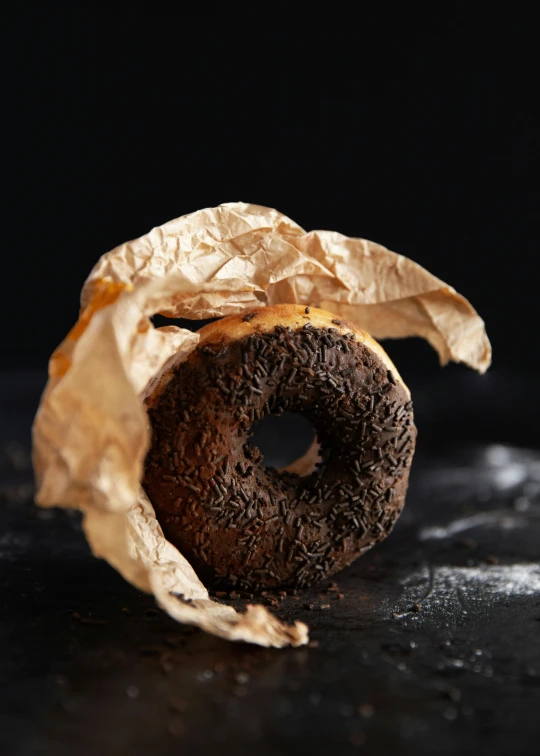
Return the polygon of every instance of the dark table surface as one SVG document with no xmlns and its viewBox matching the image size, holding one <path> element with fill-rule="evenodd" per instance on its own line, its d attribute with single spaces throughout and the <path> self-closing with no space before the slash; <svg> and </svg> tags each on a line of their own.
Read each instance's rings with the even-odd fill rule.
<svg viewBox="0 0 540 756">
<path fill-rule="evenodd" d="M 174 754 L 409 754 L 478 754 L 538 756 L 540 750 L 540 454 L 537 450 L 540 409 L 525 398 L 526 380 L 506 375 L 479 378 L 458 370 L 445 371 L 428 385 L 412 386 L 420 435 L 407 505 L 391 537 L 336 578 L 340 593 L 319 590 L 284 599 L 276 611 L 284 619 L 300 618 L 310 626 L 312 642 L 307 648 L 276 650 L 229 643 L 179 625 L 155 608 L 153 599 L 130 586 L 110 566 L 90 556 L 77 513 L 35 508 L 29 457 L 29 427 L 44 380 L 42 372 L 13 371 L 0 374 L 0 463 L 1 661 L 0 753 L 13 755 Z"/>
</svg>

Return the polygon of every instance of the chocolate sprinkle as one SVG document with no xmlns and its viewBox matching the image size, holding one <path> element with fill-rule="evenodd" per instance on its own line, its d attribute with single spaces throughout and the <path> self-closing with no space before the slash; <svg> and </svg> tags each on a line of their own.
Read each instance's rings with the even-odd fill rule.
<svg viewBox="0 0 540 756">
<path fill-rule="evenodd" d="M 335 329 L 277 327 L 269 332 L 255 332 L 237 341 L 205 344 L 178 366 L 147 412 L 152 426 L 152 444 L 146 460 L 144 485 L 167 539 L 178 547 L 204 581 L 221 590 L 235 587 L 253 594 L 262 588 L 305 587 L 330 577 L 389 534 L 403 507 L 416 434 L 409 396 L 376 354 L 349 333 L 343 335 Z M 303 414 L 313 423 L 320 446 L 321 461 L 312 473 L 304 477 L 263 467 L 261 452 L 249 443 L 251 426 L 266 415 L 279 415 L 286 410 Z M 250 313 L 242 319 L 247 322 L 257 313 Z"/>
</svg>

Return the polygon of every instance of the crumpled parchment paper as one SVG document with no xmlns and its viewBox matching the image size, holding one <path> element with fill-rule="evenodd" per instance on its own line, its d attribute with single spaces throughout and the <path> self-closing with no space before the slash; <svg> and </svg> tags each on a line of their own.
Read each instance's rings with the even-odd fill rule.
<svg viewBox="0 0 540 756">
<path fill-rule="evenodd" d="M 195 625 L 219 637 L 277 647 L 306 644 L 308 628 L 298 620 L 292 627 L 282 624 L 264 606 L 249 606 L 244 615 L 209 598 L 208 592 L 184 557 L 164 537 L 152 506 L 140 486 L 150 433 L 142 401 L 146 387 L 173 354 L 187 355 L 197 346 L 198 334 L 173 326 L 154 328 L 149 318 L 156 313 L 175 318 L 202 319 L 247 311 L 257 306 L 281 303 L 298 303 L 320 307 L 353 321 L 376 338 L 422 336 L 436 349 L 443 364 L 451 360 L 464 363 L 483 373 L 489 365 L 491 353 L 483 322 L 466 299 L 414 262 L 377 244 L 327 231 L 307 232 L 276 210 L 243 203 L 229 203 L 187 215 L 153 229 L 149 234 L 113 249 L 99 260 L 83 286 L 80 318 L 50 359 L 48 381 L 33 427 L 35 473 L 38 484 L 37 503 L 42 506 L 79 507 L 84 513 L 84 531 L 95 555 L 104 558 L 134 585 L 154 594 L 159 605 L 179 622 Z"/>
</svg>

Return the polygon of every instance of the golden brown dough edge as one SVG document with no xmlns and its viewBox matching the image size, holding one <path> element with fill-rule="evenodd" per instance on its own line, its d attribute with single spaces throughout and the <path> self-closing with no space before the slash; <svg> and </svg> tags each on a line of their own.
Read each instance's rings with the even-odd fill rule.
<svg viewBox="0 0 540 756">
<path fill-rule="evenodd" d="M 352 322 L 325 310 L 309 306 L 293 304 L 278 304 L 258 308 L 239 314 L 226 316 L 202 327 L 197 333 L 200 339 L 198 346 L 222 340 L 227 341 L 239 340 L 254 333 L 271 331 L 277 326 L 282 326 L 297 330 L 309 323 L 316 328 L 333 328 L 342 334 L 353 332 L 358 340 L 377 355 L 388 369 L 392 371 L 397 384 L 402 386 L 410 399 L 410 391 L 394 364 L 381 345 L 365 331 Z M 178 362 L 178 355 L 173 355 L 165 364 L 157 375 L 151 380 L 143 393 L 143 398 L 147 407 L 153 406 L 169 381 Z M 183 355 L 183 360 L 190 357 Z"/>
<path fill-rule="evenodd" d="M 221 338 L 232 340 L 241 339 L 255 332 L 270 331 L 279 325 L 291 327 L 295 331 L 309 322 L 316 328 L 334 328 L 342 334 L 353 332 L 358 340 L 374 352 L 393 374 L 395 378 L 405 389 L 410 397 L 410 392 L 392 361 L 381 345 L 366 332 L 353 323 L 327 311 L 318 308 L 292 304 L 278 304 L 255 309 L 247 313 L 228 316 L 207 325 L 198 331 L 200 338 L 199 346 L 209 342 L 217 341 Z"/>
</svg>

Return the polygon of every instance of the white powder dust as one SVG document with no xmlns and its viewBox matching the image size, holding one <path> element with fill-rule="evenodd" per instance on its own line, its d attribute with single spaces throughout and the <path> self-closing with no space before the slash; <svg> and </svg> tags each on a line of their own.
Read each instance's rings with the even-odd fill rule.
<svg viewBox="0 0 540 756">
<path fill-rule="evenodd" d="M 469 589 L 476 592 L 480 588 L 492 594 L 531 596 L 530 595 L 540 594 L 540 565 L 533 563 L 523 563 L 511 565 L 487 565 L 470 567 L 443 566 L 435 568 L 434 594 L 439 587 L 444 590 L 453 589 Z"/>
<path fill-rule="evenodd" d="M 404 591 L 400 601 L 403 617 L 409 613 L 411 604 L 420 603 L 423 611 L 431 609 L 437 612 L 445 609 L 452 614 L 465 613 L 474 605 L 496 602 L 510 597 L 529 596 L 540 596 L 540 565 L 536 563 L 521 563 L 509 565 L 458 566 L 448 565 L 425 567 L 406 576 L 402 583 Z"/>
<path fill-rule="evenodd" d="M 472 457 L 468 464 L 461 466 L 439 467 L 425 473 L 424 477 L 428 484 L 445 487 L 450 486 L 456 490 L 462 487 L 475 489 L 488 487 L 492 494 L 505 493 L 527 485 L 534 496 L 540 492 L 540 455 L 537 450 L 525 449 L 497 444 L 487 446 L 480 455 Z"/>
</svg>

